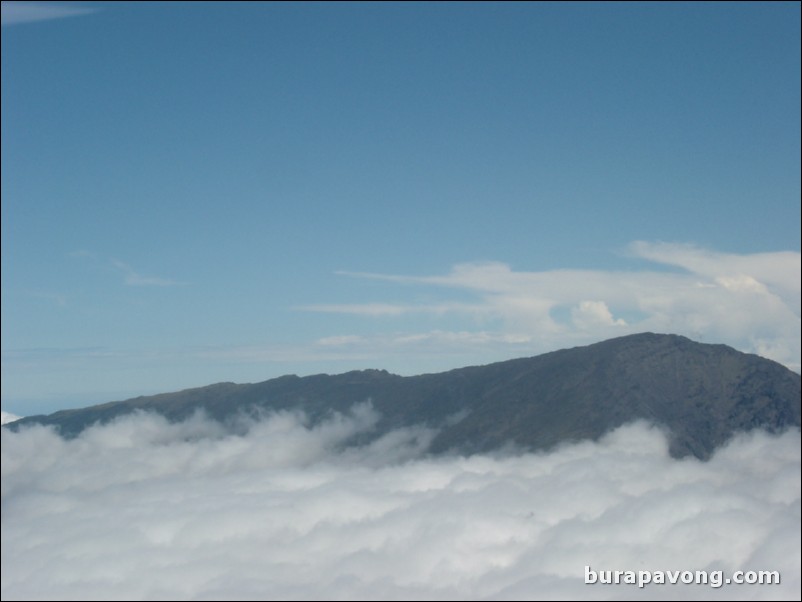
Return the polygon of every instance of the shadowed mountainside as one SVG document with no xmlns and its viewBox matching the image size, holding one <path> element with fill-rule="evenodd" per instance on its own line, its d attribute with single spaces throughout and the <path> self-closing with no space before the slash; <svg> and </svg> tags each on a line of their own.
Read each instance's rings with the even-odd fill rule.
<svg viewBox="0 0 802 602">
<path fill-rule="evenodd" d="M 381 415 L 374 437 L 400 426 L 425 424 L 441 429 L 432 444 L 431 452 L 457 451 L 461 453 L 488 452 L 512 443 L 530 449 L 548 449 L 562 442 L 598 438 L 610 430 L 635 419 L 644 419 L 667 428 L 671 434 L 671 453 L 677 458 L 691 454 L 704 460 L 735 432 L 761 427 L 774 431 L 800 425 L 800 376 L 777 363 L 724 346 L 697 343 L 681 336 L 643 333 L 538 356 L 405 378 L 380 370 L 355 371 L 338 375 L 286 376 L 254 384 L 221 383 L 198 388 L 25 418 L 6 427 L 15 430 L 29 424 L 55 425 L 63 436 L 73 437 L 89 426 L 138 410 L 156 411 L 172 420 L 184 419 L 200 408 L 215 420 L 228 421 L 245 411 L 302 409 L 315 421 L 333 411 L 345 412 L 355 403 L 370 400 Z"/>
</svg>

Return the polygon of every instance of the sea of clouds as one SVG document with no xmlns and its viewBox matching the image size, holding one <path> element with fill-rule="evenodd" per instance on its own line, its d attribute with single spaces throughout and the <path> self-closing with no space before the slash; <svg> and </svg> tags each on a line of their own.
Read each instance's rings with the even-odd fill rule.
<svg viewBox="0 0 802 602">
<path fill-rule="evenodd" d="M 663 431 L 640 422 L 617 429 L 599 441 L 569 444 L 547 453 L 431 457 L 424 452 L 434 432 L 423 428 L 400 429 L 359 448 L 343 444 L 374 426 L 378 417 L 369 404 L 360 404 L 350 412 L 313 425 L 300 413 L 279 413 L 226 428 L 201 416 L 174 425 L 153 414 L 131 415 L 66 441 L 44 426 L 2 433 L 2 599 L 196 599 L 800 599 L 800 430 L 775 435 L 757 432 L 735 438 L 709 461 L 671 459 Z M 725 578 L 738 570 L 772 570 L 781 573 L 781 585 L 612 585 L 585 585 L 585 566 L 598 570 L 722 570 Z"/>
</svg>

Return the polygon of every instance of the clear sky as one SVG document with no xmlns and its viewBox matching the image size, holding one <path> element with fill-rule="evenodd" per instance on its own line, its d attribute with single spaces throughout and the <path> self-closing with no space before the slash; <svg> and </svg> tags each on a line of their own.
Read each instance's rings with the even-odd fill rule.
<svg viewBox="0 0 802 602">
<path fill-rule="evenodd" d="M 800 370 L 800 3 L 459 3 L 339 4 L 101 2 L 79 4 L 2 2 L 2 409 L 23 415 L 224 381 L 255 382 L 288 373 L 306 374 L 374 367 L 408 375 L 528 355 L 645 330 L 673 332 L 767 356 Z"/>
</svg>

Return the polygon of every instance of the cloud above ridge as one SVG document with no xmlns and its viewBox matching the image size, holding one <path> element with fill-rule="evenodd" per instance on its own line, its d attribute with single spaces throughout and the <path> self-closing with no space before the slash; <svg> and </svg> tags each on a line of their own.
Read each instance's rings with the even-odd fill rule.
<svg viewBox="0 0 802 602">
<path fill-rule="evenodd" d="M 313 426 L 299 413 L 278 413 L 258 422 L 243 421 L 234 432 L 198 416 L 184 423 L 170 424 L 155 415 L 141 414 L 88 430 L 78 438 L 67 442 L 41 426 L 2 435 L 2 598 L 101 599 L 127 597 L 141 599 L 394 599 L 616 599 L 798 599 L 800 591 L 800 438 L 798 430 L 777 437 L 758 432 L 735 439 L 708 462 L 670 459 L 663 433 L 641 422 L 620 428 L 599 441 L 567 445 L 547 454 L 428 458 L 423 452 L 433 432 L 420 428 L 398 430 L 362 448 L 342 448 L 344 440 L 371 429 L 378 417 L 368 404 Z M 780 570 L 781 586 L 591 586 L 583 583 L 585 565 L 604 570 L 724 570 Z"/>
<path fill-rule="evenodd" d="M 410 287 L 438 288 L 443 297 L 429 303 L 322 304 L 302 306 L 299 310 L 389 319 L 416 314 L 452 315 L 468 319 L 494 333 L 497 340 L 501 334 L 532 342 L 531 354 L 642 331 L 678 333 L 700 341 L 728 344 L 742 351 L 756 353 L 800 371 L 800 275 L 802 264 L 798 251 L 740 255 L 720 253 L 687 244 L 636 242 L 629 245 L 626 255 L 670 268 L 623 271 L 564 269 L 541 271 L 518 271 L 501 262 L 458 263 L 448 274 L 436 276 L 408 276 L 372 273 L 340 272 L 344 276 L 386 281 Z M 477 298 L 472 302 L 451 300 L 449 290 L 462 299 L 466 293 Z"/>
</svg>

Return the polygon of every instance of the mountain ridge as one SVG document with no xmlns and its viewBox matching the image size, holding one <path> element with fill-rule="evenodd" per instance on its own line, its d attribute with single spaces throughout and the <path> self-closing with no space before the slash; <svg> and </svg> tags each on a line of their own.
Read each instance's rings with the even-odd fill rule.
<svg viewBox="0 0 802 602">
<path fill-rule="evenodd" d="M 726 345 L 699 343 L 678 335 L 642 333 L 528 357 L 413 376 L 402 376 L 375 369 L 306 376 L 287 375 L 257 383 L 239 384 L 227 382 L 26 418 L 6 427 L 15 430 L 28 424 L 52 424 L 66 437 L 75 436 L 93 423 L 103 423 L 136 410 L 155 411 L 172 420 L 182 420 L 201 408 L 213 419 L 225 422 L 242 413 L 302 409 L 314 422 L 334 412 L 346 412 L 353 404 L 370 400 L 380 415 L 374 437 L 399 427 L 423 424 L 440 429 L 430 446 L 433 453 L 453 451 L 466 454 L 491 451 L 512 444 L 529 449 L 548 449 L 564 442 L 598 438 L 613 428 L 643 418 L 670 431 L 670 451 L 675 458 L 690 455 L 705 459 L 736 432 L 762 427 L 773 432 L 800 425 L 800 376 L 771 360 L 734 350 Z"/>
</svg>

